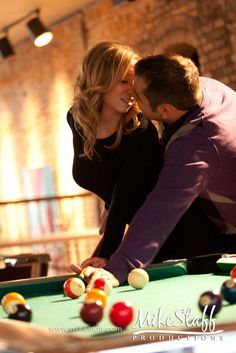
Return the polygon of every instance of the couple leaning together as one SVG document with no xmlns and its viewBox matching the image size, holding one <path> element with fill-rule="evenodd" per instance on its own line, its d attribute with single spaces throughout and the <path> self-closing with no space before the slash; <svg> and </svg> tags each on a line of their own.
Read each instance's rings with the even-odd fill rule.
<svg viewBox="0 0 236 353">
<path fill-rule="evenodd" d="M 101 240 L 91 257 L 78 265 L 72 265 L 72 269 L 78 273 L 85 267 L 90 272 L 86 274 L 91 279 L 89 287 L 96 277 L 109 278 L 115 287 L 124 281 L 131 270 L 168 259 L 223 252 L 231 253 L 236 252 L 236 92 L 222 83 L 213 79 L 199 76 L 198 69 L 190 59 L 174 54 L 152 55 L 140 59 L 138 55 L 128 47 L 113 42 L 101 42 L 92 47 L 85 55 L 76 81 L 74 102 L 66 117 L 72 130 L 74 151 L 73 172 L 74 180 L 82 187 L 98 195 L 104 202 L 104 209 L 101 215 Z M 129 227 L 124 237 L 127 223 Z"/>
</svg>

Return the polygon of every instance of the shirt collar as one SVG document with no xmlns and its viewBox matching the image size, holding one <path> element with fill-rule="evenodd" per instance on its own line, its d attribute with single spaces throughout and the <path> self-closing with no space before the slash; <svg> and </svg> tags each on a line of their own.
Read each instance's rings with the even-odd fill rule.
<svg viewBox="0 0 236 353">
<path fill-rule="evenodd" d="M 170 125 L 166 123 L 163 124 L 164 128 L 163 132 L 162 141 L 164 144 L 165 145 L 167 144 L 171 136 L 176 133 L 179 128 L 183 125 L 185 124 L 185 122 L 189 120 L 189 119 L 193 114 L 196 115 L 201 108 L 200 105 L 196 105 L 191 109 L 187 111 L 184 115 L 172 124 Z"/>
</svg>

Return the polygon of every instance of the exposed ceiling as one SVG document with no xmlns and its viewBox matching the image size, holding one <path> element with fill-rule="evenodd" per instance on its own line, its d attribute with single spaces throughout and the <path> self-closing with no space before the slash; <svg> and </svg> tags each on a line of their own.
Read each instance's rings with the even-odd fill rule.
<svg viewBox="0 0 236 353">
<path fill-rule="evenodd" d="M 52 25 L 94 1 L 88 0 L 0 0 L 0 31 L 5 27 L 23 17 L 38 7 L 40 10 L 40 17 L 43 23 L 47 26 Z M 25 20 L 9 29 L 8 33 L 8 37 L 11 43 L 15 44 L 27 37 L 28 35 L 25 25 Z M 3 36 L 2 32 L 0 35 Z"/>
</svg>

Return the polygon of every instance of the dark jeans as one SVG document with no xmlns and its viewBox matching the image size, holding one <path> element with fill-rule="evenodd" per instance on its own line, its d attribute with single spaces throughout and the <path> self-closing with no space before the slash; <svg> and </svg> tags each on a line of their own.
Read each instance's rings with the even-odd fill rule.
<svg viewBox="0 0 236 353">
<path fill-rule="evenodd" d="M 195 202 L 194 202 L 182 217 L 152 262 L 157 263 L 170 259 L 177 259 L 209 254 L 220 253 L 236 253 L 236 234 L 224 235 L 220 234 L 216 227 Z"/>
</svg>

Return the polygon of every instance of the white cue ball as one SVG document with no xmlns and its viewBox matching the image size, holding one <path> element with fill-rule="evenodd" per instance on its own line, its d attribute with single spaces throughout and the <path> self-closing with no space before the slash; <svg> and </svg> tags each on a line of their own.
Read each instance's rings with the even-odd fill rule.
<svg viewBox="0 0 236 353">
<path fill-rule="evenodd" d="M 131 271 L 128 276 L 128 282 L 130 286 L 136 289 L 140 289 L 144 288 L 149 281 L 149 277 L 148 273 L 145 270 L 141 269 L 135 269 Z"/>
</svg>

